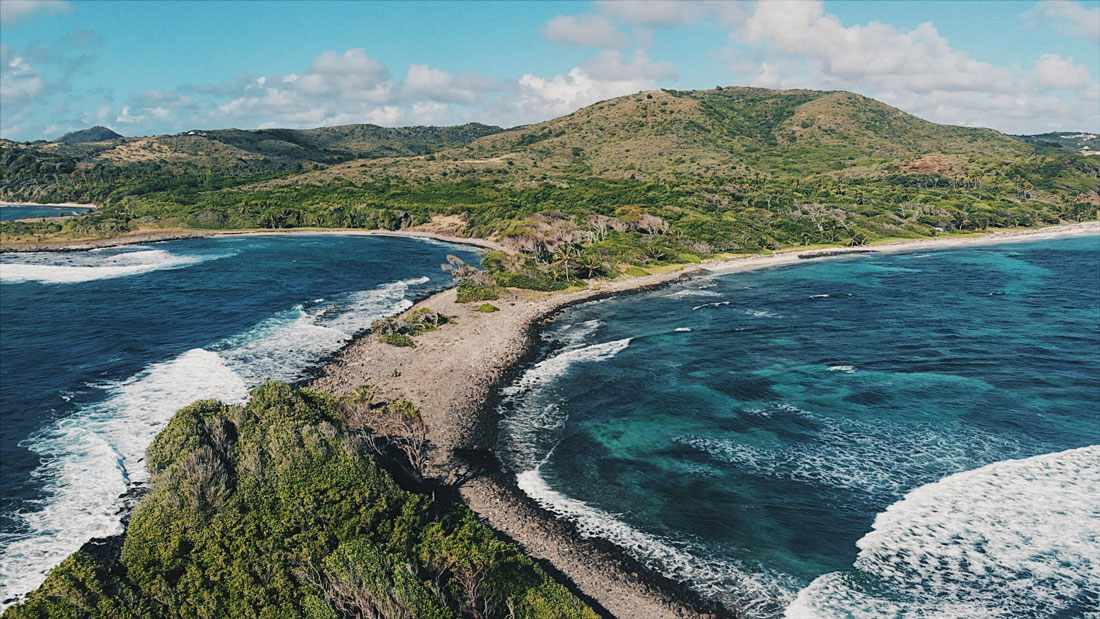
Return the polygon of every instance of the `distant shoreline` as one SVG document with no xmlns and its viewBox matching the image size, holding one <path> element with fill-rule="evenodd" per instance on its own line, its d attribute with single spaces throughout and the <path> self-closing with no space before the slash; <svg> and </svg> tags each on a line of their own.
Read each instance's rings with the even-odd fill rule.
<svg viewBox="0 0 1100 619">
<path fill-rule="evenodd" d="M 87 208 L 94 210 L 98 208 L 96 205 L 70 202 L 56 203 L 43 203 L 27 202 L 5 201 L 0 201 L 0 207 L 7 206 L 20 206 L 43 207 Z"/>
<path fill-rule="evenodd" d="M 540 326 L 568 306 L 659 287 L 684 278 L 706 273 L 731 273 L 833 258 L 1100 234 L 1100 221 L 1036 229 L 1003 231 L 980 236 L 923 239 L 852 248 L 830 248 L 711 260 L 629 280 L 593 282 L 590 289 L 553 294 L 518 291 L 492 302 L 500 311 L 489 313 L 475 312 L 476 304 L 458 304 L 453 287 L 418 302 L 409 312 L 426 307 L 457 317 L 457 321 L 416 337 L 416 348 L 389 347 L 368 334 L 354 340 L 321 369 L 312 387 L 338 395 L 346 395 L 363 385 L 371 385 L 381 399 L 409 398 L 421 407 L 435 451 L 429 475 L 458 488 L 465 502 L 494 528 L 518 542 L 527 554 L 551 564 L 582 592 L 613 616 L 676 617 L 722 616 L 734 613 L 714 607 L 688 588 L 640 565 L 623 550 L 605 541 L 584 538 L 572 524 L 547 512 L 517 486 L 514 474 L 499 470 L 495 455 L 500 391 L 534 360 L 540 341 Z"/>
<path fill-rule="evenodd" d="M 263 236 L 337 235 L 346 236 L 384 236 L 427 239 L 511 253 L 508 249 L 493 241 L 474 237 L 463 237 L 411 229 L 394 231 L 373 229 L 366 230 L 362 229 L 295 228 L 290 229 L 202 230 L 176 229 L 139 232 L 110 238 L 73 241 L 54 241 L 11 243 L 0 246 L 0 253 L 20 251 L 76 251 L 145 243 L 204 238 Z"/>
</svg>

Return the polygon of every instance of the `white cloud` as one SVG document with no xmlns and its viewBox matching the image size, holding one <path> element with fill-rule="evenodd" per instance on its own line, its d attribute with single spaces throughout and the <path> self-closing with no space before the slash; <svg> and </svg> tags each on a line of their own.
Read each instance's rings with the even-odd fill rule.
<svg viewBox="0 0 1100 619">
<path fill-rule="evenodd" d="M 309 69 L 295 81 L 296 88 L 309 95 L 327 95 L 369 101 L 379 103 L 387 100 L 394 86 L 388 69 L 380 61 L 367 57 L 363 49 L 350 49 L 342 54 L 332 51 L 325 51 L 313 61 Z"/>
<path fill-rule="evenodd" d="M 1086 8 L 1082 3 L 1071 0 L 1044 0 L 1037 3 L 1024 15 L 1036 23 L 1046 20 L 1056 23 L 1074 33 L 1091 39 L 1100 43 L 1100 7 Z"/>
<path fill-rule="evenodd" d="M 606 49 L 624 48 L 629 42 L 625 34 L 618 30 L 611 20 L 603 16 L 590 14 L 577 17 L 562 15 L 558 15 L 547 22 L 541 29 L 542 36 L 552 42 L 580 47 L 588 47 Z"/>
<path fill-rule="evenodd" d="M 0 21 L 7 26 L 35 13 L 52 13 L 65 12 L 71 10 L 71 4 L 63 0 L 1 0 L 0 5 Z"/>
<path fill-rule="evenodd" d="M 147 120 L 148 116 L 141 114 L 136 114 L 132 112 L 130 106 L 124 106 L 121 113 L 115 120 L 116 123 L 125 124 L 133 124 L 142 122 Z"/>
<path fill-rule="evenodd" d="M 1093 82 L 1087 68 L 1074 62 L 1072 58 L 1064 58 L 1057 54 L 1047 52 L 1036 61 L 1033 73 L 1036 81 L 1044 87 L 1053 88 L 1081 89 L 1089 87 Z"/>
<path fill-rule="evenodd" d="M 422 101 L 413 104 L 405 118 L 406 124 L 419 125 L 439 125 L 451 123 L 451 110 L 449 105 L 443 103 L 428 101 Z"/>
<path fill-rule="evenodd" d="M 750 85 L 772 88 L 798 88 L 850 90 L 872 97 L 934 122 L 986 126 L 1021 134 L 1063 128 L 1094 130 L 1100 122 L 1100 88 L 1085 67 L 1054 53 L 1041 55 L 1030 71 L 1018 66 L 994 66 L 953 48 L 930 21 L 910 30 L 878 22 L 847 26 L 836 16 L 826 13 L 822 2 L 760 2 L 742 29 L 730 33 L 735 46 L 725 54 L 731 70 L 745 77 Z M 1051 89 L 1073 91 L 1057 93 Z"/>
<path fill-rule="evenodd" d="M 587 60 L 581 65 L 594 79 L 609 81 L 645 81 L 652 89 L 658 81 L 677 78 L 677 70 L 675 65 L 670 62 L 653 62 L 649 57 L 646 51 L 638 49 L 634 53 L 630 62 L 626 62 L 622 52 L 606 50 Z"/>
<path fill-rule="evenodd" d="M 991 126 L 1004 132 L 1029 134 L 1051 131 L 1078 130 L 1100 132 L 1100 107 L 1095 104 L 1095 95 L 1091 104 L 1085 96 L 1067 101 L 1049 94 L 1006 94 L 975 92 L 957 92 L 941 91 L 933 93 L 891 92 L 878 93 L 877 97 L 884 102 L 926 119 L 942 123 L 969 126 Z"/>
<path fill-rule="evenodd" d="M 885 88 L 905 88 L 916 91 L 961 90 L 1015 91 L 1020 88 L 1007 70 L 974 59 L 953 49 L 932 23 L 927 22 L 910 31 L 900 30 L 893 25 L 873 22 L 864 25 L 844 26 L 836 16 L 825 13 L 823 2 L 793 1 L 760 2 L 746 24 L 745 33 L 751 43 L 767 45 L 773 52 L 802 57 L 818 64 L 821 73 L 854 84 L 870 82 Z"/>
<path fill-rule="evenodd" d="M 582 107 L 604 100 L 656 87 L 655 80 L 645 77 L 625 77 L 621 79 L 597 79 L 584 68 L 576 67 L 566 73 L 547 78 L 526 73 L 515 85 L 514 91 L 495 101 L 482 113 L 476 116 L 484 122 L 504 125 L 523 124 L 541 121 L 570 113 Z"/>
<path fill-rule="evenodd" d="M 453 76 L 445 71 L 420 64 L 410 64 L 408 73 L 403 83 L 402 94 L 409 99 L 425 99 L 440 102 L 451 102 L 465 104 L 472 104 L 480 102 L 491 92 L 499 91 L 501 87 L 495 79 L 476 72 L 467 72 Z"/>
<path fill-rule="evenodd" d="M 17 101 L 30 99 L 36 97 L 44 90 L 45 84 L 41 76 L 22 56 L 17 56 L 7 45 L 0 45 L 0 98 L 10 101 Z"/>
</svg>

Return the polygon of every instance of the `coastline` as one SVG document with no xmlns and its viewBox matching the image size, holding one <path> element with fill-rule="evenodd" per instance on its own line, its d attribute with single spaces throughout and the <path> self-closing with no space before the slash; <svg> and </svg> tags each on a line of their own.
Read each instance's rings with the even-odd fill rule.
<svg viewBox="0 0 1100 619">
<path fill-rule="evenodd" d="M 496 409 L 499 393 L 533 358 L 539 344 L 539 326 L 570 305 L 655 288 L 701 273 L 730 273 L 791 264 L 810 259 L 949 248 L 1100 234 L 1100 221 L 1044 228 L 1004 231 L 979 236 L 916 239 L 848 249 L 830 248 L 711 260 L 633 279 L 598 283 L 599 288 L 552 294 L 518 290 L 494 302 L 500 312 L 480 313 L 457 303 L 453 287 L 416 303 L 408 312 L 426 307 L 457 317 L 457 321 L 416 337 L 417 348 L 399 348 L 383 344 L 367 334 L 350 343 L 319 371 L 312 388 L 343 396 L 369 384 L 381 399 L 409 398 L 421 408 L 433 450 L 426 477 L 456 488 L 468 506 L 492 527 L 518 543 L 530 556 L 550 564 L 579 590 L 613 616 L 677 617 L 736 616 L 736 610 L 717 609 L 686 587 L 644 568 L 611 543 L 581 537 L 572 525 L 549 514 L 518 488 L 512 475 L 500 471 L 493 453 L 498 419 Z"/>
<path fill-rule="evenodd" d="M 10 243 L 0 246 L 0 253 L 39 251 L 76 251 L 145 243 L 204 238 L 262 236 L 338 235 L 349 236 L 389 236 L 427 239 L 471 246 L 508 253 L 513 253 L 498 243 L 485 239 L 470 237 L 463 237 L 422 230 L 411 229 L 394 231 L 384 230 L 335 229 L 321 228 L 295 228 L 291 229 L 253 230 L 196 230 L 178 229 L 142 231 L 110 238 L 70 241 L 51 241 Z"/>
<path fill-rule="evenodd" d="M 43 203 L 0 200 L 0 206 L 21 206 L 44 207 L 72 207 L 98 209 L 98 205 L 93 204 L 69 202 L 53 203 Z"/>
</svg>

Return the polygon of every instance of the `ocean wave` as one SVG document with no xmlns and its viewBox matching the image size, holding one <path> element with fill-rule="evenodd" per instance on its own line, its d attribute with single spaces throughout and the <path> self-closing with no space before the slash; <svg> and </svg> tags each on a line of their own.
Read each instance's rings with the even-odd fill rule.
<svg viewBox="0 0 1100 619">
<path fill-rule="evenodd" d="M 848 365 L 834 365 L 827 368 L 828 371 L 833 372 L 853 373 L 857 370 L 854 366 Z"/>
<path fill-rule="evenodd" d="M 518 381 L 502 390 L 505 396 L 514 396 L 525 391 L 529 391 L 545 385 L 560 377 L 573 365 L 580 362 L 600 361 L 610 359 L 628 347 L 633 338 L 625 338 L 617 340 L 595 344 L 577 348 L 567 349 L 537 363 L 525 372 Z"/>
<path fill-rule="evenodd" d="M 92 538 L 113 535 L 123 532 L 118 513 L 123 504 L 119 497 L 133 484 L 146 481 L 143 452 L 177 409 L 200 399 L 215 398 L 231 403 L 243 401 L 248 392 L 244 382 L 217 353 L 195 348 L 170 361 L 153 364 L 135 376 L 107 387 L 107 399 L 50 425 L 22 443 L 44 460 L 33 476 L 45 482 L 46 497 L 38 509 L 17 514 L 21 532 L 0 539 L 0 601 L 34 590 L 44 579 L 47 571 Z"/>
<path fill-rule="evenodd" d="M 126 251 L 121 253 L 79 252 L 70 254 L 46 253 L 17 253 L 6 256 L 0 267 L 0 281 L 12 283 L 25 282 L 34 282 L 56 284 L 77 283 L 135 275 L 160 270 L 181 268 L 233 255 L 228 253 L 204 255 L 175 254 L 161 249 L 142 249 L 137 251 Z"/>
<path fill-rule="evenodd" d="M 830 573 L 818 578 L 802 591 L 786 612 L 790 618 L 910 616 L 933 617 L 999 617 L 1096 616 L 1100 598 L 1100 515 L 1096 510 L 1096 497 L 1100 495 L 1100 445 L 1015 460 L 1004 461 L 949 476 L 916 489 L 878 515 L 870 532 L 856 543 L 860 550 L 851 573 Z"/>
<path fill-rule="evenodd" d="M 577 363 L 603 361 L 611 358 L 629 346 L 632 337 L 618 340 L 580 347 L 569 348 L 532 366 L 515 382 L 501 391 L 504 399 L 502 406 L 511 408 L 509 414 L 501 422 L 503 448 L 511 464 L 517 468 L 528 468 L 536 465 L 557 441 L 558 432 L 563 426 L 568 416 L 562 411 L 557 396 L 545 389 Z"/>
<path fill-rule="evenodd" d="M 41 584 L 47 571 L 92 538 L 113 535 L 123 531 L 118 515 L 125 504 L 119 496 L 134 484 L 145 482 L 144 451 L 177 409 L 201 399 L 217 399 L 227 403 L 244 403 L 250 390 L 266 380 L 293 381 L 303 378 L 311 365 L 337 350 L 376 319 L 409 308 L 413 303 L 406 297 L 411 287 L 430 281 L 425 277 L 387 283 L 372 289 L 346 294 L 305 310 L 301 305 L 267 318 L 246 331 L 202 349 L 192 349 L 171 360 L 152 364 L 128 380 L 97 386 L 106 392 L 103 400 L 57 422 L 24 441 L 23 445 L 43 457 L 43 464 L 33 475 L 44 482 L 46 497 L 37 508 L 17 514 L 18 532 L 0 539 L 0 601 L 22 595 Z"/>
<path fill-rule="evenodd" d="M 678 327 L 673 330 L 676 332 L 691 332 L 693 329 L 689 327 Z"/>
<path fill-rule="evenodd" d="M 723 301 L 721 302 L 717 302 L 707 303 L 700 305 L 692 307 L 692 311 L 696 311 L 702 309 L 714 307 L 725 306 L 731 305 L 729 301 Z"/>
<path fill-rule="evenodd" d="M 582 536 L 607 540 L 624 550 L 648 567 L 674 580 L 687 583 L 704 595 L 737 605 L 750 614 L 771 615 L 791 601 L 783 592 L 792 590 L 788 579 L 782 575 L 750 569 L 730 558 L 719 559 L 707 557 L 704 549 L 666 539 L 640 530 L 628 524 L 615 515 L 563 494 L 551 488 L 541 474 L 540 466 L 518 473 L 516 480 L 519 487 L 546 510 L 573 523 Z"/>
<path fill-rule="evenodd" d="M 888 500 L 898 498 L 910 489 L 938 478 L 1021 452 L 1022 446 L 1018 441 L 972 429 L 960 429 L 947 424 L 908 424 L 867 422 L 827 417 L 781 403 L 774 403 L 743 412 L 761 418 L 790 416 L 800 418 L 812 426 L 813 437 L 787 445 L 764 446 L 748 444 L 740 440 L 689 435 L 676 437 L 675 442 L 706 454 L 716 461 L 731 465 L 754 475 L 859 492 L 862 496 Z"/>
</svg>

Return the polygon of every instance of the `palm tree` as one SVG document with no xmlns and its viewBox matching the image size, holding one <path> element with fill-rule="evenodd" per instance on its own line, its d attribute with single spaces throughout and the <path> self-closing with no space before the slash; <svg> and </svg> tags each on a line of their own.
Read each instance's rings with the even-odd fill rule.
<svg viewBox="0 0 1100 619">
<path fill-rule="evenodd" d="M 598 257 L 588 254 L 581 254 L 577 259 L 578 268 L 581 272 L 586 273 L 584 279 L 589 279 L 602 273 L 604 266 Z"/>
<path fill-rule="evenodd" d="M 556 249 L 551 266 L 564 268 L 567 282 L 571 280 L 571 267 L 576 264 L 579 257 L 579 253 L 576 246 L 570 243 L 563 243 Z"/>
</svg>

